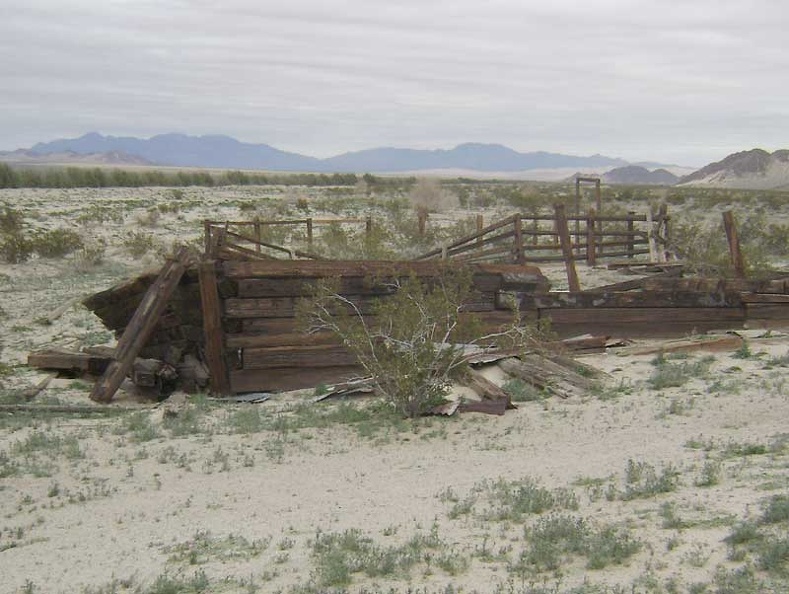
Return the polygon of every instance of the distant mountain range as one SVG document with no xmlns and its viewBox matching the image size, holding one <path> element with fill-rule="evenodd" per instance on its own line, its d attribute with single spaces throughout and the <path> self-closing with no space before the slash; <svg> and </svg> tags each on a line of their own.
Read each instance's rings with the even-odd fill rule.
<svg viewBox="0 0 789 594">
<path fill-rule="evenodd" d="M 462 144 L 452 149 L 424 150 L 392 148 L 377 148 L 347 153 L 323 159 L 282 151 L 268 145 L 244 143 L 226 136 L 189 136 L 181 134 L 165 134 L 146 139 L 106 136 L 96 133 L 89 133 L 79 138 L 58 140 L 37 144 L 27 151 L 21 151 L 28 160 L 66 154 L 88 155 L 108 153 L 125 154 L 154 165 L 168 166 L 285 171 L 387 173 L 450 169 L 489 172 L 513 172 L 540 169 L 569 168 L 597 168 L 604 169 L 626 165 L 627 161 L 600 155 L 576 156 L 544 152 L 521 153 L 501 145 L 473 143 Z"/>
<path fill-rule="evenodd" d="M 496 177 L 507 179 L 561 180 L 576 171 L 600 175 L 606 184 L 687 185 L 763 189 L 789 188 L 789 149 L 772 152 L 756 149 L 735 153 L 683 177 L 690 169 L 650 162 L 630 163 L 624 160 L 600 155 L 578 156 L 540 151 L 521 153 L 500 144 L 465 143 L 450 149 L 424 150 L 385 147 L 346 153 L 323 159 L 280 150 L 265 144 L 244 143 L 224 135 L 194 136 L 179 134 L 161 134 L 148 139 L 108 136 L 93 132 L 77 138 L 38 143 L 33 148 L 0 153 L 0 160 L 25 164 L 77 164 L 157 166 L 323 173 L 400 173 L 438 175 Z"/>
</svg>

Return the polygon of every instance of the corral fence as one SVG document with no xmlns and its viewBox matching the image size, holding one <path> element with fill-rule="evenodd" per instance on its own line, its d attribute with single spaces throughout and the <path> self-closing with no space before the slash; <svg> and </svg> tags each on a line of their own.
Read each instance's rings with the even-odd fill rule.
<svg viewBox="0 0 789 594">
<path fill-rule="evenodd" d="M 254 259 L 288 258 L 293 259 L 312 259 L 319 260 L 324 258 L 312 251 L 317 228 L 330 225 L 350 225 L 357 226 L 364 225 L 365 232 L 369 234 L 372 230 L 372 216 L 361 218 L 319 219 L 313 218 L 278 220 L 233 221 L 204 221 L 204 242 L 205 254 L 213 258 L 222 257 L 244 257 Z M 265 239 L 273 228 L 284 228 L 302 235 L 306 250 L 301 250 L 281 245 Z"/>
<path fill-rule="evenodd" d="M 630 258 L 647 255 L 652 262 L 665 262 L 670 218 L 665 205 L 656 213 L 639 214 L 633 212 L 622 215 L 599 215 L 593 208 L 583 215 L 565 215 L 563 204 L 556 204 L 553 213 L 514 214 L 485 227 L 482 214 L 476 215 L 476 231 L 424 253 L 414 260 L 449 259 L 469 262 L 530 263 L 584 261 L 593 266 L 601 259 Z M 322 219 L 312 218 L 281 220 L 232 221 L 204 221 L 205 254 L 211 258 L 226 257 L 257 259 L 325 259 L 314 251 L 314 243 L 321 227 L 341 225 L 362 226 L 368 235 L 373 229 L 373 217 L 360 218 Z M 287 228 L 292 236 L 297 236 L 303 249 L 285 246 L 269 238 L 274 228 Z M 418 212 L 418 233 L 424 236 L 428 217 L 425 212 Z"/>
<path fill-rule="evenodd" d="M 584 215 L 566 215 L 562 204 L 556 204 L 552 214 L 515 214 L 486 227 L 479 225 L 477 231 L 450 243 L 434 249 L 420 256 L 418 260 L 437 259 L 456 259 L 470 262 L 501 261 L 524 263 L 557 262 L 583 260 L 592 266 L 601 258 L 634 258 L 641 255 L 649 255 L 650 261 L 665 261 L 669 234 L 669 216 L 665 205 L 655 214 L 598 215 L 593 208 Z"/>
</svg>

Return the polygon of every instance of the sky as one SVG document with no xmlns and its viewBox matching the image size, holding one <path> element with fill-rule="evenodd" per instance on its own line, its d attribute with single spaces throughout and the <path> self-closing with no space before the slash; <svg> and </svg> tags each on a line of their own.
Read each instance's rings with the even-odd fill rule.
<svg viewBox="0 0 789 594">
<path fill-rule="evenodd" d="M 382 146 L 409 148 L 451 148 L 463 142 L 500 143 L 522 152 L 545 151 L 579 155 L 601 154 L 631 160 L 700 166 L 740 150 L 789 148 L 789 3 L 785 0 L 29 0 L 0 0 L 0 151 L 31 147 L 35 142 L 75 137 L 94 131 L 109 135 L 147 137 L 162 133 L 225 134 L 241 140 L 318 157 Z"/>
</svg>

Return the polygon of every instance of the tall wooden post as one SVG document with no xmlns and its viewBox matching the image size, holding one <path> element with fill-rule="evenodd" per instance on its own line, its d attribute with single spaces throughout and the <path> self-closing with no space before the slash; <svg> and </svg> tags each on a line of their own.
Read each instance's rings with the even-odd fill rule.
<svg viewBox="0 0 789 594">
<path fill-rule="evenodd" d="M 254 225 L 254 230 L 257 243 L 256 248 L 256 252 L 261 252 L 262 233 L 260 221 L 255 220 Z"/>
<path fill-rule="evenodd" d="M 365 231 L 368 238 L 371 236 L 372 230 L 372 217 L 373 216 L 369 215 L 366 217 L 365 224 Z"/>
<path fill-rule="evenodd" d="M 574 256 L 566 217 L 564 204 L 558 203 L 554 205 L 556 230 L 561 246 L 565 263 L 568 279 L 568 287 L 571 292 L 580 292 L 580 285 L 575 267 Z"/>
<path fill-rule="evenodd" d="M 203 223 L 204 227 L 204 252 L 207 258 L 209 256 L 211 249 L 211 222 L 205 219 Z"/>
<path fill-rule="evenodd" d="M 659 208 L 658 216 L 659 220 L 656 232 L 656 239 L 659 244 L 658 257 L 660 262 L 662 263 L 667 261 L 667 253 L 666 249 L 668 245 L 667 236 L 668 207 L 666 203 L 662 203 Z"/>
<path fill-rule="evenodd" d="M 307 218 L 306 221 L 307 239 L 308 249 L 312 252 L 313 242 L 313 218 Z"/>
<path fill-rule="evenodd" d="M 723 213 L 723 219 L 729 247 L 730 259 L 731 263 L 738 278 L 743 278 L 746 276 L 745 271 L 745 263 L 741 249 L 735 222 L 732 211 L 727 211 Z"/>
<path fill-rule="evenodd" d="M 635 233 L 634 218 L 636 214 L 634 211 L 628 211 L 627 216 L 628 216 L 627 225 L 627 244 L 626 249 L 628 258 L 634 258 L 635 242 Z"/>
<path fill-rule="evenodd" d="M 596 233 L 595 224 L 596 222 L 595 209 L 592 208 L 588 211 L 586 224 L 587 238 L 587 265 L 592 266 L 596 265 Z"/>
<path fill-rule="evenodd" d="M 525 256 L 523 243 L 522 220 L 521 215 L 517 214 L 515 217 L 513 222 L 514 226 L 514 261 L 518 264 L 525 264 Z"/>
<path fill-rule="evenodd" d="M 199 267 L 199 281 L 203 322 L 204 341 L 206 361 L 210 374 L 210 383 L 212 393 L 220 395 L 230 395 L 231 391 L 224 354 L 224 345 L 221 315 L 221 303 L 218 292 L 215 262 L 213 260 L 202 262 Z"/>
</svg>

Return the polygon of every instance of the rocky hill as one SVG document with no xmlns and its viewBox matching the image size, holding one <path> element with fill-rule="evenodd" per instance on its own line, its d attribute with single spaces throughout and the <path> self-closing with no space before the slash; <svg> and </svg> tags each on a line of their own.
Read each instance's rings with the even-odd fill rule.
<svg viewBox="0 0 789 594">
<path fill-rule="evenodd" d="M 753 189 L 784 189 L 789 188 L 789 150 L 780 150 L 770 153 L 761 149 L 753 149 L 732 154 L 720 161 L 712 163 L 689 175 L 682 178 L 679 183 L 685 185 L 701 185 L 730 188 Z"/>
<path fill-rule="evenodd" d="M 635 165 L 629 165 L 610 170 L 602 176 L 604 183 L 612 184 L 635 185 L 674 185 L 679 179 L 679 177 L 668 171 L 662 168 L 651 171 L 647 168 Z"/>
</svg>

